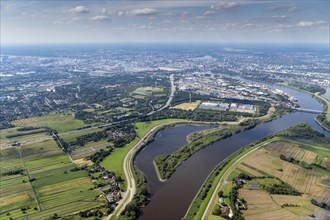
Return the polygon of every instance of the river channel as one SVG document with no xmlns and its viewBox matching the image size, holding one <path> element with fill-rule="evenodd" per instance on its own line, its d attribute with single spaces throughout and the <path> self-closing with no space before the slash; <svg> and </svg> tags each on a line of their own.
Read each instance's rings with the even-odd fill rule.
<svg viewBox="0 0 330 220">
<path fill-rule="evenodd" d="M 157 178 L 154 166 L 152 161 L 158 155 L 172 152 L 186 144 L 186 136 L 190 133 L 200 130 L 210 128 L 207 126 L 179 125 L 162 130 L 156 134 L 155 140 L 146 146 L 143 150 L 139 152 L 135 159 L 134 164 L 137 167 L 144 173 L 147 179 L 149 192 L 151 193 L 151 201 L 143 210 L 142 215 L 138 218 L 141 220 L 163 220 L 179 220 L 184 216 L 189 206 L 198 190 L 213 168 L 231 154 L 243 147 L 276 132 L 283 130 L 300 122 L 305 122 L 315 129 L 323 133 L 330 138 L 330 133 L 320 127 L 314 119 L 317 114 L 302 112 L 295 112 L 272 121 L 258 126 L 250 130 L 239 133 L 227 138 L 214 143 L 199 151 L 193 155 L 179 167 L 173 175 L 166 182 L 160 182 Z M 321 110 L 322 106 L 317 100 L 306 94 L 292 89 L 276 86 L 276 88 L 280 89 L 296 97 L 301 108 L 310 109 Z"/>
</svg>

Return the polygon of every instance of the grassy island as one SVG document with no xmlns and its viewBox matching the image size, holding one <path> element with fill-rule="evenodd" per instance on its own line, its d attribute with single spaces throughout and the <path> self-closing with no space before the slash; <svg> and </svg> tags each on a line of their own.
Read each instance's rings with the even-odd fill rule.
<svg viewBox="0 0 330 220">
<path fill-rule="evenodd" d="M 261 123 L 266 122 L 286 113 L 287 111 L 283 109 L 279 109 L 275 112 L 273 108 L 271 108 L 266 116 L 264 116 L 257 118 L 251 118 L 240 121 L 236 123 L 230 123 L 232 122 L 224 123 L 224 127 L 212 129 L 207 131 L 201 131 L 190 135 L 188 144 L 182 147 L 174 153 L 161 155 L 155 158 L 154 163 L 156 167 L 159 178 L 162 180 L 168 179 L 183 162 L 192 155 L 201 149 L 215 142 L 225 138 L 231 136 L 236 133 L 246 130 L 250 129 Z"/>
</svg>

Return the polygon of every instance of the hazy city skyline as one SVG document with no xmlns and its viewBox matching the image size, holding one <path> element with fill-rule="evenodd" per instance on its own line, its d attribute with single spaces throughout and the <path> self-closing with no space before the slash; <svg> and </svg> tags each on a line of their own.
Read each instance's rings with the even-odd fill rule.
<svg viewBox="0 0 330 220">
<path fill-rule="evenodd" d="M 139 42 L 211 42 L 292 43 L 329 43 L 329 1 L 254 1 L 249 1 L 1 1 L 1 44 L 12 43 L 90 43 Z"/>
</svg>

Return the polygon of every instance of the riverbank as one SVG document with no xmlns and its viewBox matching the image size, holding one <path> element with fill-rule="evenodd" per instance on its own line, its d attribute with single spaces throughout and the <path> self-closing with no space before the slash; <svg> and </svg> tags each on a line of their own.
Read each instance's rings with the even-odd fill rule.
<svg viewBox="0 0 330 220">
<path fill-rule="evenodd" d="M 160 125 L 164 125 L 173 123 L 188 122 L 187 120 L 181 119 L 163 119 L 165 120 L 160 120 L 149 122 L 139 122 L 135 123 L 135 127 L 137 135 L 137 137 L 129 144 L 122 148 L 118 148 L 114 150 L 115 151 L 108 156 L 102 161 L 101 166 L 112 172 L 116 173 L 116 175 L 121 177 L 124 181 L 124 188 L 126 189 L 127 180 L 125 176 L 123 165 L 123 163 L 124 159 L 127 154 L 141 139 L 145 138 L 145 135 L 152 129 Z"/>
<path fill-rule="evenodd" d="M 308 94 L 315 98 L 322 104 L 322 108 L 324 112 L 330 112 L 330 101 L 321 96 L 319 92 L 313 93 L 309 91 L 299 88 L 292 86 L 290 86 L 287 82 L 285 83 L 281 83 L 277 84 L 291 89 L 292 89 Z M 324 114 L 320 113 L 316 118 L 315 116 L 315 121 L 324 129 L 328 131 L 330 131 L 330 114 Z"/>
<path fill-rule="evenodd" d="M 228 122 L 210 122 L 190 121 L 182 119 L 163 119 L 165 120 L 160 120 L 148 122 L 139 122 L 135 123 L 137 135 L 136 139 L 128 145 L 123 148 L 117 149 L 103 161 L 101 165 L 112 172 L 119 173 L 124 181 L 123 187 L 127 190 L 123 195 L 123 199 L 118 202 L 118 206 L 108 219 L 112 218 L 114 216 L 118 216 L 124 211 L 127 204 L 131 204 L 136 205 L 135 198 L 137 198 L 136 192 L 140 190 L 136 188 L 135 170 L 132 163 L 134 159 L 137 154 L 154 136 L 158 132 L 168 126 L 172 126 L 176 124 L 216 125 L 230 123 Z M 275 110 L 274 108 L 269 108 L 267 115 L 259 117 L 265 122 L 269 121 L 276 117 L 283 115 L 285 111 L 282 109 Z M 250 118 L 242 118 L 234 124 L 240 124 L 250 120 Z M 145 188 L 146 183 L 142 183 L 140 187 Z M 164 179 L 166 178 L 160 178 L 160 180 Z"/>
<path fill-rule="evenodd" d="M 202 131 L 189 135 L 188 140 L 189 140 L 188 144 L 182 147 L 177 151 L 171 154 L 160 155 L 154 159 L 154 163 L 156 166 L 157 173 L 160 180 L 165 180 L 169 178 L 182 163 L 186 160 L 192 155 L 201 149 L 215 142 L 238 133 L 252 128 L 261 123 L 268 122 L 274 118 L 279 117 L 286 113 L 284 110 L 276 112 L 275 108 L 271 107 L 268 111 L 267 115 L 256 118 L 243 118 L 236 122 L 221 122 L 217 125 L 227 125 L 219 129 L 213 129 L 206 131 Z"/>
<path fill-rule="evenodd" d="M 189 220 L 194 219 L 202 219 L 205 210 L 212 196 L 216 190 L 217 185 L 221 180 L 221 178 L 230 167 L 232 165 L 243 156 L 261 146 L 260 140 L 254 144 L 249 145 L 242 149 L 232 154 L 215 167 L 213 171 L 209 175 L 194 198 L 189 207 L 183 219 Z"/>
<path fill-rule="evenodd" d="M 319 114 L 315 119 L 320 125 L 322 127 L 328 131 L 330 131 L 330 113 L 329 115 L 330 109 L 330 101 L 319 95 L 319 93 L 315 93 L 314 96 L 322 103 L 323 107 L 323 111 L 327 111 L 325 112 L 329 113 L 324 116 L 324 114 Z"/>
<path fill-rule="evenodd" d="M 284 131 L 275 134 L 247 146 L 229 156 L 228 158 L 216 166 L 216 167 L 210 174 L 196 195 L 188 210 L 185 215 L 184 219 L 208 219 L 212 213 L 215 204 L 218 200 L 217 192 L 220 191 L 220 185 L 224 186 L 225 178 L 228 178 L 228 173 L 232 171 L 232 167 L 233 167 L 241 160 L 247 156 L 260 148 L 265 146 L 273 142 L 276 142 L 284 140 L 288 141 L 291 143 L 298 143 L 291 140 L 294 139 L 301 140 L 301 138 L 306 138 L 309 140 L 324 140 L 326 141 L 319 146 L 321 147 L 315 147 L 314 151 L 326 151 L 328 145 L 330 140 L 329 139 L 325 139 L 317 132 L 308 127 L 304 124 L 301 123 Z M 308 146 L 301 144 L 306 150 L 310 150 L 310 146 Z M 303 130 L 308 130 L 304 133 L 300 132 Z"/>
<path fill-rule="evenodd" d="M 163 128 L 172 124 L 185 123 L 187 120 L 177 119 L 166 119 L 162 120 L 148 122 L 138 122 L 134 124 L 137 130 L 137 137 L 128 145 L 122 148 L 120 152 L 116 154 L 112 154 L 107 157 L 104 164 L 104 160 L 101 165 L 108 169 L 117 168 L 116 172 L 122 172 L 125 179 L 124 186 L 126 190 L 123 194 L 123 198 L 119 201 L 113 213 L 112 212 L 106 219 L 118 218 L 122 217 L 122 213 L 126 214 L 126 207 L 130 204 L 138 209 L 137 202 L 133 200 L 138 197 L 135 192 L 140 192 L 142 188 L 146 188 L 145 181 L 143 180 L 136 183 L 137 177 L 142 176 L 134 169 L 133 162 L 136 155 L 150 140 L 154 135 L 156 133 Z M 128 216 L 132 214 L 129 211 L 127 216 L 125 217 L 134 219 L 138 216 Z M 111 160 L 115 158 L 115 164 L 111 163 Z M 134 215 L 137 215 L 137 212 L 134 212 Z M 143 193 L 145 195 L 145 189 Z M 109 170 L 113 172 L 113 170 Z"/>
</svg>

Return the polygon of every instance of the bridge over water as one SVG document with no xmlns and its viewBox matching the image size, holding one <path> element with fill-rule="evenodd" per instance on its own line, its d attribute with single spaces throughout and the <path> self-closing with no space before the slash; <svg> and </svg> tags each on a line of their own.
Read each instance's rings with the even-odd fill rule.
<svg viewBox="0 0 330 220">
<path fill-rule="evenodd" d="M 315 113 L 320 114 L 318 113 L 326 114 L 330 114 L 330 112 L 325 112 L 321 110 L 308 109 L 302 108 L 292 108 L 298 111 L 307 112 L 311 113 Z"/>
</svg>

